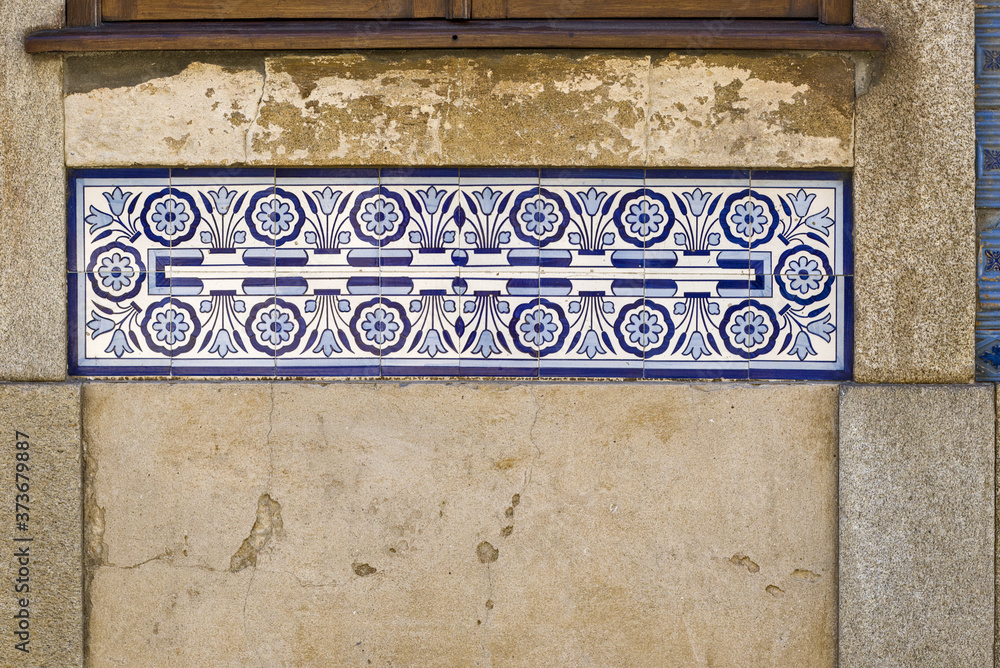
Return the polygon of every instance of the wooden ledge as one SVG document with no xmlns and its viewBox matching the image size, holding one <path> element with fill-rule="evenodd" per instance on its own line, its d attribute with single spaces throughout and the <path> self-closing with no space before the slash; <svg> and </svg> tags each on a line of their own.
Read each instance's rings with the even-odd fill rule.
<svg viewBox="0 0 1000 668">
<path fill-rule="evenodd" d="M 885 48 L 885 35 L 876 29 L 826 25 L 809 21 L 769 20 L 714 21 L 710 20 L 479 20 L 463 22 L 436 20 L 350 21 L 267 21 L 106 23 L 99 26 L 40 31 L 26 37 L 25 46 L 28 53 L 163 50 L 288 50 L 498 48 L 573 48 L 705 50 L 709 49 L 879 51 Z"/>
</svg>

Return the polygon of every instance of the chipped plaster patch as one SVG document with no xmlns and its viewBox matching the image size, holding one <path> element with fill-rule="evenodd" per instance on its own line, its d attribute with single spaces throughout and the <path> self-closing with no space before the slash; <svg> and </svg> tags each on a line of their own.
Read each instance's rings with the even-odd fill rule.
<svg viewBox="0 0 1000 668">
<path fill-rule="evenodd" d="M 672 55 L 653 64 L 649 140 L 650 165 L 770 167 L 807 166 L 851 166 L 853 158 L 853 64 L 838 56 L 742 56 L 719 54 L 702 58 Z"/>
<path fill-rule="evenodd" d="M 97 88 L 65 97 L 66 161 L 69 166 L 115 166 L 143 164 L 188 165 L 224 165 L 243 162 L 246 131 L 263 90 L 263 74 L 254 68 L 235 69 L 207 63 L 193 62 L 178 74 L 149 80 L 137 85 L 113 88 Z"/>
</svg>

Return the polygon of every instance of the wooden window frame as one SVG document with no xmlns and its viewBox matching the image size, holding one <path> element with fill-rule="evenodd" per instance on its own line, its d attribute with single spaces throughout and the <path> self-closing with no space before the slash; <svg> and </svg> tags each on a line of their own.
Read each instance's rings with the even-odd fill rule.
<svg viewBox="0 0 1000 668">
<path fill-rule="evenodd" d="M 787 0 L 790 18 L 614 18 L 610 17 L 539 19 L 517 17 L 535 11 L 549 14 L 565 0 L 394 0 L 409 7 L 412 18 L 237 20 L 104 20 L 104 7 L 113 7 L 112 16 L 127 17 L 136 0 L 66 0 L 66 29 L 41 31 L 28 36 L 24 45 L 28 52 L 243 49 L 254 50 L 404 49 L 409 48 L 631 48 L 879 51 L 885 48 L 885 36 L 878 30 L 853 26 L 853 0 Z M 818 1 L 818 17 L 804 20 L 802 7 L 815 14 Z M 197 3 L 184 2 L 184 6 L 195 7 Z"/>
</svg>

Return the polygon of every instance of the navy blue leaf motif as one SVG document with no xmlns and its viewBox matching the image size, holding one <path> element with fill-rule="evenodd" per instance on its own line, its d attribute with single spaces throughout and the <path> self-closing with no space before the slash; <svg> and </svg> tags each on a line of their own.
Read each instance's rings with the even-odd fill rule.
<svg viewBox="0 0 1000 668">
<path fill-rule="evenodd" d="M 477 330 L 474 329 L 470 331 L 469 336 L 466 343 L 461 352 L 465 352 L 472 346 L 476 339 Z"/>
<path fill-rule="evenodd" d="M 235 205 L 232 210 L 234 214 L 238 213 L 241 209 L 245 199 L 248 193 L 244 192 L 238 200 L 237 200 Z"/>
<path fill-rule="evenodd" d="M 675 193 L 673 195 L 678 207 L 683 215 L 687 216 L 687 209 L 682 199 Z"/>
<path fill-rule="evenodd" d="M 569 351 L 573 351 L 575 348 L 581 337 L 582 333 L 580 330 L 574 336 L 571 341 L 567 349 Z"/>
<path fill-rule="evenodd" d="M 567 191 L 567 198 L 569 201 L 571 206 L 577 215 L 583 215 L 583 210 L 576 197 L 573 193 Z M 570 348 L 574 347 L 571 344 Z"/>
<path fill-rule="evenodd" d="M 313 214 L 314 215 L 318 215 L 318 206 L 313 196 L 306 192 L 304 195 L 308 205 Z M 309 345 L 306 346 L 308 349 Z"/>
<path fill-rule="evenodd" d="M 502 199 L 497 209 L 497 214 L 499 215 L 503 214 L 506 209 L 513 194 L 513 191 L 511 191 Z"/>
<path fill-rule="evenodd" d="M 821 314 L 827 309 L 826 304 L 810 312 L 805 318 L 811 319 Z"/>
<path fill-rule="evenodd" d="M 709 207 L 708 212 L 708 216 L 711 216 L 715 211 L 722 197 L 722 194 L 719 194 L 712 203 Z"/>
<path fill-rule="evenodd" d="M 601 213 L 602 216 L 607 216 L 612 208 L 616 198 L 613 196 L 609 196 L 604 206 Z"/>
<path fill-rule="evenodd" d="M 823 244 L 824 246 L 828 246 L 828 243 L 822 238 L 818 235 L 812 232 L 810 232 L 805 235 L 809 238 Z"/>
<path fill-rule="evenodd" d="M 456 348 L 453 342 L 452 338 L 447 330 L 443 330 L 443 336 L 445 343 L 453 350 L 457 349 Z"/>
<path fill-rule="evenodd" d="M 207 347 L 211 340 L 213 332 L 213 330 L 209 329 L 206 334 L 202 343 L 197 352 L 200 353 Z"/>
<path fill-rule="evenodd" d="M 318 336 L 318 330 L 313 330 L 302 350 L 310 350 Z"/>
<path fill-rule="evenodd" d="M 114 315 L 114 311 L 111 309 L 95 302 L 94 307 L 106 314 L 110 315 Z"/>
<path fill-rule="evenodd" d="M 112 230 L 106 230 L 104 231 L 99 234 L 94 238 L 94 242 L 100 241 L 101 240 L 111 235 L 112 234 Z"/>
<path fill-rule="evenodd" d="M 475 203 L 474 198 L 467 193 L 464 193 L 465 199 L 467 204 L 474 215 L 478 215 L 478 210 Z"/>
<path fill-rule="evenodd" d="M 441 208 L 441 212 L 443 216 L 449 211 L 453 201 L 458 192 L 459 191 L 455 191 L 446 198 Z"/>
<path fill-rule="evenodd" d="M 343 197 L 340 205 L 336 214 L 338 217 L 343 214 L 348 205 L 350 198 L 347 196 Z"/>
<path fill-rule="evenodd" d="M 456 321 L 455 326 L 455 330 L 458 336 L 463 336 L 466 328 L 466 324 L 460 316 Z"/>
<path fill-rule="evenodd" d="M 716 342 L 713 334 L 709 332 L 707 335 L 707 339 L 712 348 L 714 349 L 717 354 L 721 354 L 718 346 Z"/>
<path fill-rule="evenodd" d="M 687 331 L 681 333 L 679 337 L 678 336 L 678 341 L 675 347 L 672 352 L 672 354 L 676 354 L 681 348 L 687 337 Z"/>
<path fill-rule="evenodd" d="M 415 195 L 411 192 L 407 192 L 408 197 L 417 213 L 422 214 L 423 210 L 418 200 Z"/>
<path fill-rule="evenodd" d="M 603 341 L 609 348 L 614 354 L 614 349 L 610 338 L 606 332 L 602 332 L 601 336 Z"/>
<path fill-rule="evenodd" d="M 207 210 L 210 214 L 215 213 L 211 203 L 209 199 L 203 192 L 199 192 L 199 195 L 203 203 Z"/>
<path fill-rule="evenodd" d="M 786 336 L 778 352 L 784 352 L 791 342 L 792 338 L 792 334 L 790 331 Z"/>
<path fill-rule="evenodd" d="M 458 206 L 454 214 L 454 219 L 460 231 L 466 221 L 466 215 L 464 209 L 460 206 Z"/>
<path fill-rule="evenodd" d="M 129 207 L 127 212 L 130 217 L 134 212 L 137 207 L 138 202 L 141 196 L 137 195 L 132 201 Z"/>
<path fill-rule="evenodd" d="M 507 353 L 511 352 L 503 332 L 498 330 L 496 333 L 496 338 Z"/>
<path fill-rule="evenodd" d="M 238 330 L 234 329 L 232 333 L 235 340 L 237 344 L 245 353 L 246 347 L 243 342 Z"/>
<path fill-rule="evenodd" d="M 417 331 L 412 344 L 407 352 L 411 352 L 416 349 L 420 342 L 423 336 L 423 331 Z"/>
<path fill-rule="evenodd" d="M 347 351 L 354 352 L 350 345 L 349 339 L 343 330 L 338 330 L 338 336 Z"/>
<path fill-rule="evenodd" d="M 790 217 L 792 216 L 792 212 L 784 196 L 779 196 L 779 200 L 786 215 Z"/>
<path fill-rule="evenodd" d="M 134 332 L 130 328 L 129 333 L 129 338 L 130 338 L 138 351 L 142 349 L 140 344 L 138 338 Z"/>
</svg>

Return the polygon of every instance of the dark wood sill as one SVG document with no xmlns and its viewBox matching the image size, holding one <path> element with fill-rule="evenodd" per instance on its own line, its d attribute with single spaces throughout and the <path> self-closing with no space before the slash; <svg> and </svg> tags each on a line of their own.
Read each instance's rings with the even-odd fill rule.
<svg viewBox="0 0 1000 668">
<path fill-rule="evenodd" d="M 285 21 L 106 23 L 99 26 L 40 31 L 26 37 L 25 46 L 28 53 L 63 52 L 162 50 L 292 50 L 494 48 L 621 48 L 694 50 L 713 49 L 876 51 L 885 49 L 885 35 L 876 29 L 826 25 L 810 21 L 774 20 L 713 21 L 709 20 L 482 20 L 459 22 L 439 20 L 366 21 Z"/>
</svg>

